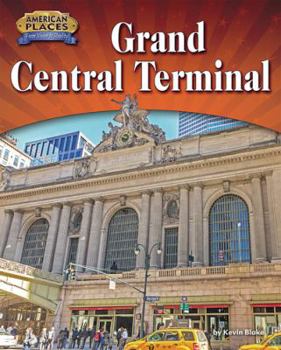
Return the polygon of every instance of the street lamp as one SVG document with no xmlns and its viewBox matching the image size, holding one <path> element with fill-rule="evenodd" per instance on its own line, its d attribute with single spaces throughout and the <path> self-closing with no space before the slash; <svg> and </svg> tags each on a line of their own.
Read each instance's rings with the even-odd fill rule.
<svg viewBox="0 0 281 350">
<path fill-rule="evenodd" d="M 138 243 L 136 246 L 134 252 L 137 257 L 140 253 L 141 249 L 144 251 L 145 255 L 145 278 L 144 282 L 143 299 L 141 322 L 140 337 L 143 338 L 144 336 L 144 325 L 145 307 L 146 303 L 147 285 L 149 275 L 148 272 L 150 268 L 151 253 L 155 247 L 157 250 L 156 252 L 158 256 L 162 253 L 161 244 L 162 243 L 158 242 L 153 245 L 152 246 L 148 252 L 148 249 L 142 244 Z"/>
<path fill-rule="evenodd" d="M 238 222 L 237 224 L 238 238 L 238 242 L 239 258 L 239 262 L 241 262 L 242 258 L 242 254 L 241 239 L 241 222 Z"/>
</svg>

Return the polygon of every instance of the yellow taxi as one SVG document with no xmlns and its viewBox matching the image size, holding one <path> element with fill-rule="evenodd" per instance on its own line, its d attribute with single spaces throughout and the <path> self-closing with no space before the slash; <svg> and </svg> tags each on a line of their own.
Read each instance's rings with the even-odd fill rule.
<svg viewBox="0 0 281 350">
<path fill-rule="evenodd" d="M 281 332 L 277 332 L 279 333 L 275 333 L 265 338 L 261 343 L 257 344 L 253 344 L 245 345 L 241 346 L 239 350 L 281 350 Z"/>
<path fill-rule="evenodd" d="M 166 328 L 157 331 L 139 340 L 134 341 L 127 343 L 124 350 L 209 350 L 208 341 L 203 331 L 197 329 L 183 328 Z"/>
</svg>

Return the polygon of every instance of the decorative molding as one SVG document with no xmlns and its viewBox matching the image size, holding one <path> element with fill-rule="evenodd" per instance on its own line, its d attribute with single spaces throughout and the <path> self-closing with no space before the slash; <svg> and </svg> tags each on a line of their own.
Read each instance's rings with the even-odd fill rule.
<svg viewBox="0 0 281 350">
<path fill-rule="evenodd" d="M 35 217 L 37 218 L 41 217 L 42 209 L 43 208 L 37 207 L 36 206 L 34 213 Z"/>
<path fill-rule="evenodd" d="M 23 198 L 62 191 L 68 191 L 77 189 L 90 188 L 100 185 L 119 183 L 141 178 L 165 175 L 183 172 L 190 170 L 221 166 L 260 159 L 267 158 L 271 156 L 281 156 L 281 146 L 274 146 L 274 148 L 264 150 L 250 150 L 246 153 L 238 155 L 222 155 L 220 160 L 219 158 L 212 156 L 211 158 L 188 161 L 179 161 L 173 164 L 165 165 L 150 166 L 145 169 L 141 170 L 132 169 L 128 170 L 109 173 L 108 174 L 96 175 L 95 178 L 88 178 L 87 180 L 73 181 L 69 181 L 66 183 L 55 183 L 42 184 L 25 188 L 17 189 L 8 192 L 0 193 L 0 200 L 7 200 L 17 198 Z M 189 186 L 195 186 L 191 182 Z"/>
<path fill-rule="evenodd" d="M 177 193 L 168 192 L 170 193 L 165 193 L 163 196 L 163 202 L 164 200 L 163 207 L 163 223 L 167 225 L 171 224 L 175 224 L 178 223 L 179 219 L 179 211 L 180 205 L 179 194 Z M 174 209 L 174 213 L 172 214 L 173 215 L 169 214 L 169 206 L 172 205 L 176 206 Z"/>
<path fill-rule="evenodd" d="M 122 194 L 119 198 L 120 206 L 122 207 L 126 206 L 126 204 L 127 196 L 123 195 Z"/>
<path fill-rule="evenodd" d="M 69 235 L 74 235 L 79 233 L 81 228 L 82 218 L 83 212 L 83 208 L 81 207 L 73 207 L 71 211 L 71 215 L 69 225 Z"/>
<path fill-rule="evenodd" d="M 163 145 L 163 147 L 161 149 L 161 163 L 165 163 L 174 162 L 179 158 L 183 155 L 182 154 L 181 145 L 178 145 L 175 147 L 169 144 L 167 145 Z"/>
<path fill-rule="evenodd" d="M 225 193 L 231 192 L 230 191 L 230 181 L 226 180 L 228 181 L 224 181 L 223 184 L 223 189 Z"/>
</svg>

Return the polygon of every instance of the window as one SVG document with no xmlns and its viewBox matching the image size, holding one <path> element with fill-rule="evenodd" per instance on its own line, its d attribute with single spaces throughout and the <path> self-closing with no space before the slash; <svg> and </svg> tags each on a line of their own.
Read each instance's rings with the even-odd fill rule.
<svg viewBox="0 0 281 350">
<path fill-rule="evenodd" d="M 20 157 L 16 156 L 15 155 L 13 164 L 16 168 L 18 166 L 19 162 L 19 158 Z"/>
<path fill-rule="evenodd" d="M 167 332 L 165 336 L 165 340 L 168 341 L 177 341 L 179 340 L 179 336 L 178 332 Z"/>
<path fill-rule="evenodd" d="M 124 271 L 131 270 L 135 269 L 136 263 L 136 257 L 134 251 L 135 247 L 137 243 L 138 231 L 138 216 L 134 209 L 130 208 L 125 208 L 119 210 L 112 218 L 109 224 L 107 241 L 105 257 L 105 269 L 111 270 L 110 269 L 114 261 L 117 265 L 117 269 L 120 271 Z"/>
<path fill-rule="evenodd" d="M 21 159 L 20 164 L 20 168 L 24 168 L 25 164 L 25 161 Z"/>
<path fill-rule="evenodd" d="M 183 336 L 185 341 L 192 341 L 196 340 L 194 338 L 193 332 L 189 331 L 187 332 L 182 332 Z"/>
<path fill-rule="evenodd" d="M 71 136 L 68 136 L 66 139 L 65 151 L 69 151 L 71 139 Z"/>
<path fill-rule="evenodd" d="M 166 228 L 165 231 L 165 240 L 164 261 L 164 268 L 172 268 L 177 266 L 178 245 L 178 230 L 177 226 L 172 228 Z"/>
<path fill-rule="evenodd" d="M 163 332 L 157 332 L 148 337 L 148 341 L 153 342 L 158 341 L 162 341 L 164 338 L 165 333 Z"/>
<path fill-rule="evenodd" d="M 32 266 L 38 268 L 42 268 L 47 237 L 49 225 L 48 221 L 45 219 L 39 219 L 32 224 L 29 229 L 26 235 L 22 254 L 21 263 Z"/>
<path fill-rule="evenodd" d="M 8 161 L 10 152 L 8 149 L 5 149 L 4 152 L 3 159 L 7 161 Z"/>
<path fill-rule="evenodd" d="M 66 266 L 70 264 L 71 263 L 76 263 L 77 253 L 78 248 L 79 238 L 75 237 L 76 238 L 70 238 L 69 247 L 68 257 Z"/>
<path fill-rule="evenodd" d="M 249 217 L 249 211 L 247 206 L 243 199 L 236 195 L 229 194 L 221 197 L 215 201 L 210 211 L 209 220 L 209 238 L 210 260 L 210 265 L 214 266 L 216 265 L 240 262 L 250 262 L 250 240 Z"/>
</svg>

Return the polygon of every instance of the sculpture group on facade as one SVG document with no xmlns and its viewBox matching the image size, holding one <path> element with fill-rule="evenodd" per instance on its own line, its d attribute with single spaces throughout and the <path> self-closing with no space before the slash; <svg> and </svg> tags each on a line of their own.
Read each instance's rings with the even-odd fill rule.
<svg viewBox="0 0 281 350">
<path fill-rule="evenodd" d="M 123 101 L 111 100 L 121 106 L 120 111 L 115 115 L 114 120 L 120 125 L 115 125 L 111 122 L 108 123 L 109 131 L 107 132 L 103 131 L 102 142 L 97 147 L 95 151 L 100 152 L 112 151 L 120 148 L 129 147 L 146 143 L 152 140 L 157 144 L 164 142 L 166 140 L 164 131 L 158 126 L 149 122 L 148 117 L 149 113 L 148 111 L 139 109 L 136 94 L 132 98 L 130 95 L 126 95 Z"/>
</svg>

